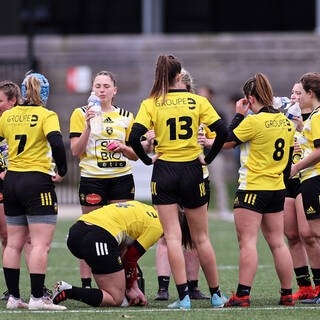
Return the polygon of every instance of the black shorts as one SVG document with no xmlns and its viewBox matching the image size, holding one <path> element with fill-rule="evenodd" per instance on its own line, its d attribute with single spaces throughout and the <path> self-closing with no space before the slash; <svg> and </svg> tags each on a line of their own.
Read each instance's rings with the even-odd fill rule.
<svg viewBox="0 0 320 320">
<path fill-rule="evenodd" d="M 269 191 L 253 190 L 240 190 L 238 189 L 235 196 L 234 203 L 234 208 L 245 208 L 262 214 L 269 213 L 274 213 L 278 212 L 283 211 L 286 192 L 286 189 L 282 190 Z"/>
<path fill-rule="evenodd" d="M 93 274 L 108 274 L 120 271 L 120 270 L 124 269 L 120 255 L 120 251 L 116 239 L 108 232 L 103 228 L 93 225 L 88 225 L 82 221 L 78 221 L 70 228 L 67 241 L 67 245 L 72 254 L 79 259 L 84 259 L 91 268 Z"/>
<path fill-rule="evenodd" d="M 152 203 L 156 205 L 180 203 L 179 204 L 186 208 L 197 208 L 207 203 L 206 189 L 203 177 L 202 165 L 198 159 L 188 162 L 172 162 L 160 160 L 157 160 L 154 164 L 151 182 Z"/>
<path fill-rule="evenodd" d="M 80 202 L 81 206 L 100 206 L 109 204 L 110 200 L 121 200 L 125 199 L 132 200 L 134 199 L 135 188 L 132 174 L 113 178 L 93 178 L 81 177 L 80 182 L 79 194 Z"/>
<path fill-rule="evenodd" d="M 294 198 L 295 199 L 300 192 L 300 185 L 301 187 L 300 179 L 298 178 L 292 178 L 294 179 L 289 179 L 287 185 L 286 197 L 290 198 Z"/>
<path fill-rule="evenodd" d="M 7 171 L 4 182 L 4 208 L 6 216 L 15 216 L 26 215 L 30 216 L 47 215 L 57 215 L 57 199 L 52 179 L 50 175 L 40 172 L 25 172 Z"/>
<path fill-rule="evenodd" d="M 320 199 L 320 176 L 315 176 L 317 177 L 310 178 L 302 182 L 300 189 L 302 195 L 303 205 L 305 213 L 307 220 L 319 219 L 320 217 L 320 203 L 319 205 Z"/>
<path fill-rule="evenodd" d="M 0 180 L 0 204 L 3 203 L 3 190 L 4 186 L 3 188 L 4 182 L 1 178 Z"/>
</svg>

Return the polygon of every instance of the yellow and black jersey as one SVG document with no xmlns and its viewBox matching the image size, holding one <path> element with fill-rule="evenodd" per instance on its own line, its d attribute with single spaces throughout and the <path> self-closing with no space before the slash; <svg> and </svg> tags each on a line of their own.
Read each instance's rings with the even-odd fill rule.
<svg viewBox="0 0 320 320">
<path fill-rule="evenodd" d="M 249 115 L 235 128 L 233 132 L 236 141 L 242 142 L 240 159 L 241 165 L 239 172 L 239 190 L 280 190 L 285 189 L 283 176 L 283 172 L 287 165 L 289 159 L 290 149 L 294 144 L 294 128 L 291 122 L 286 116 L 279 112 L 275 113 L 268 112 L 268 108 L 262 108 L 259 114 Z"/>
<path fill-rule="evenodd" d="M 9 110 L 4 112 L 0 119 L 0 137 L 5 138 L 9 147 L 9 151 L 8 162 L 9 160 L 8 170 L 25 172 L 30 171 L 39 171 L 51 175 L 55 175 L 54 169 L 55 165 L 52 161 L 52 155 L 51 148 L 47 139 L 47 135 L 52 132 L 60 132 L 60 127 L 58 117 L 56 113 L 41 106 L 17 106 Z"/>
<path fill-rule="evenodd" d="M 311 152 L 320 147 L 320 106 L 313 111 L 309 117 L 305 122 L 303 130 L 299 138 L 299 143 L 302 150 L 303 158 L 307 157 Z M 307 179 L 320 175 L 320 161 L 318 163 L 301 171 L 301 180 L 302 182 Z"/>
<path fill-rule="evenodd" d="M 118 141 L 125 144 L 128 140 L 129 135 L 134 121 L 133 114 L 119 107 L 113 107 L 114 111 L 106 113 L 102 113 L 104 130 L 98 135 L 91 133 L 87 145 L 86 152 L 82 155 L 80 160 L 81 176 L 95 178 L 110 178 L 123 176 L 131 173 L 132 167 L 128 159 L 120 152 L 114 152 L 108 149 L 107 147 L 111 141 Z M 80 137 L 86 126 L 86 120 L 85 115 L 88 107 L 86 106 L 75 109 L 70 120 L 70 138 L 76 137 Z"/>
<path fill-rule="evenodd" d="M 106 230 L 113 235 L 119 244 L 120 245 L 125 243 L 130 238 L 138 241 L 141 246 L 147 251 L 150 246 L 157 242 L 163 233 L 163 230 L 157 213 L 153 207 L 137 201 L 126 201 L 128 202 L 116 203 L 108 205 L 81 216 L 77 221 L 84 221 L 102 228 Z"/>
<path fill-rule="evenodd" d="M 190 93 L 185 90 L 170 90 L 166 97 L 163 105 L 161 96 L 159 99 L 150 98 L 143 101 L 136 118 L 135 122 L 140 124 L 149 130 L 154 127 L 156 138 L 158 143 L 155 149 L 156 153 L 162 153 L 160 159 L 168 161 L 183 162 L 195 160 L 201 153 L 201 148 L 197 141 L 197 137 L 200 124 L 202 123 L 208 126 L 220 119 L 218 114 L 206 98 Z"/>
<path fill-rule="evenodd" d="M 292 163 L 295 164 L 302 159 L 302 151 L 300 152 L 294 152 L 293 155 Z M 296 131 L 294 137 L 294 142 L 298 142 L 298 144 L 300 139 L 301 133 L 298 131 Z M 302 114 L 303 122 L 305 124 L 307 119 L 309 118 L 310 114 Z M 298 173 L 292 178 L 300 178 L 301 174 L 299 173 Z"/>
</svg>

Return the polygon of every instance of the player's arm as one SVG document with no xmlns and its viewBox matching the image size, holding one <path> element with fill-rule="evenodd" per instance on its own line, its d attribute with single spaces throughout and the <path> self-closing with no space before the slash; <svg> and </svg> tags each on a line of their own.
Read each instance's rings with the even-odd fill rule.
<svg viewBox="0 0 320 320">
<path fill-rule="evenodd" d="M 283 170 L 283 174 L 284 182 L 285 186 L 288 186 L 287 185 L 290 175 L 292 163 L 294 148 L 295 147 L 290 147 L 289 152 L 289 156 L 287 165 L 284 171 Z"/>
<path fill-rule="evenodd" d="M 67 164 L 65 148 L 63 142 L 61 133 L 58 131 L 55 131 L 48 133 L 47 138 L 52 150 L 52 156 L 55 162 L 57 167 L 57 171 L 60 177 L 64 177 L 67 172 Z"/>
<path fill-rule="evenodd" d="M 126 289 L 128 289 L 132 288 L 133 284 L 134 281 L 137 280 L 137 262 L 138 260 L 146 251 L 140 243 L 136 240 L 135 240 L 132 245 L 129 246 L 123 258 L 123 262 L 125 270 L 126 280 Z"/>
<path fill-rule="evenodd" d="M 94 111 L 88 107 L 84 117 L 80 110 L 81 109 L 76 109 L 73 113 L 70 120 L 70 143 L 72 155 L 75 157 L 80 158 L 82 154 L 86 152 L 86 150 L 89 138 L 91 132 L 90 121 L 95 115 Z"/>
<path fill-rule="evenodd" d="M 212 162 L 221 149 L 224 143 L 228 136 L 227 129 L 222 119 L 219 119 L 207 127 L 212 131 L 216 131 L 216 136 L 212 145 L 209 152 L 204 159 L 205 163 L 208 164 Z"/>
</svg>

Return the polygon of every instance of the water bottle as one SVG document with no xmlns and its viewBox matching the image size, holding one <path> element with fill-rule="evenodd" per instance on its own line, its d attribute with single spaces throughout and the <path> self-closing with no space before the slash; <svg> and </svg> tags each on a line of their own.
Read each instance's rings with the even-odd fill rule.
<svg viewBox="0 0 320 320">
<path fill-rule="evenodd" d="M 278 109 L 282 108 L 285 109 L 289 107 L 291 103 L 291 100 L 287 97 L 274 97 L 273 100 L 273 104 L 274 108 Z"/>
<path fill-rule="evenodd" d="M 290 106 L 287 110 L 286 116 L 292 121 L 295 128 L 296 130 L 297 123 L 296 125 L 296 121 L 293 120 L 293 117 L 301 117 L 301 110 L 298 102 L 296 102 L 296 103 Z"/>
<path fill-rule="evenodd" d="M 101 109 L 101 103 L 99 97 L 98 98 L 94 92 L 93 91 L 88 99 L 88 106 L 92 107 L 91 108 L 95 113 L 95 117 L 93 117 L 90 121 L 91 133 L 98 135 L 104 130 L 103 125 L 103 119 Z"/>
</svg>

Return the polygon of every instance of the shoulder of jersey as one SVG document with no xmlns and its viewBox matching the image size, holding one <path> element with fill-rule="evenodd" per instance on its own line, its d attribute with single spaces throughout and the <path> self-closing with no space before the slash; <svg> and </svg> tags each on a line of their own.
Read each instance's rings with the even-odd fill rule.
<svg viewBox="0 0 320 320">
<path fill-rule="evenodd" d="M 115 112 L 118 112 L 121 116 L 126 117 L 130 117 L 131 114 L 131 116 L 134 115 L 130 112 L 122 108 L 115 106 L 114 105 L 115 109 Z"/>
<path fill-rule="evenodd" d="M 88 108 L 87 104 L 86 106 L 79 107 L 74 110 L 74 111 L 78 110 L 81 111 L 81 112 L 84 116 Z"/>
</svg>

